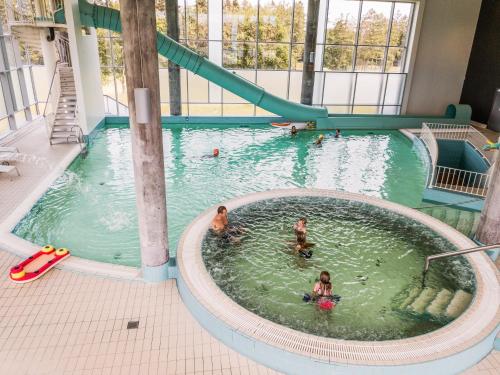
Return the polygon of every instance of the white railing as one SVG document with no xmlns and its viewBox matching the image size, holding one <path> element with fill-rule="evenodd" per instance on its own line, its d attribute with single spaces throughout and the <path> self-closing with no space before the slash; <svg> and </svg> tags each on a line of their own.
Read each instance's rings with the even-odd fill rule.
<svg viewBox="0 0 500 375">
<path fill-rule="evenodd" d="M 448 124 L 434 123 L 422 123 L 425 125 L 431 130 L 436 139 L 444 139 L 466 141 L 473 145 L 490 164 L 493 163 L 495 152 L 484 152 L 482 148 L 487 143 L 488 139 L 474 127 L 469 125 Z"/>
<path fill-rule="evenodd" d="M 490 176 L 489 174 L 463 170 L 449 167 L 440 166 L 438 165 L 435 169 L 431 185 L 428 187 L 435 187 L 441 189 L 478 196 L 485 197 L 487 193 L 488 187 L 490 180 Z"/>
<path fill-rule="evenodd" d="M 105 114 L 109 114 L 119 116 L 127 116 L 129 115 L 128 106 L 113 98 L 107 95 L 103 95 L 104 104 L 105 110 Z"/>
<path fill-rule="evenodd" d="M 420 137 L 427 149 L 430 157 L 431 163 L 431 173 L 427 182 L 427 186 L 433 181 L 438 159 L 438 145 L 433 133 L 429 128 L 426 123 L 423 123 L 421 132 Z"/>
<path fill-rule="evenodd" d="M 68 38 L 64 35 L 59 32 L 58 32 L 55 37 L 55 43 L 60 62 L 63 63 L 67 64 L 67 66 L 72 66 L 71 63 L 70 49 L 69 42 Z"/>
</svg>

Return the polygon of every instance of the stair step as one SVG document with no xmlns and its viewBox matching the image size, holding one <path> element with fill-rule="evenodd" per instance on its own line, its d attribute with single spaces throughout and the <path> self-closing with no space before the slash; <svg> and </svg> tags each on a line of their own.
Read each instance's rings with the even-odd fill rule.
<svg viewBox="0 0 500 375">
<path fill-rule="evenodd" d="M 441 221 L 444 221 L 445 216 L 445 211 L 441 208 L 433 208 L 431 212 L 431 216 L 432 216 L 437 219 Z"/>
<path fill-rule="evenodd" d="M 435 289 L 431 288 L 424 288 L 422 291 L 409 307 L 412 310 L 417 313 L 422 314 L 431 301 L 435 298 L 437 292 Z"/>
<path fill-rule="evenodd" d="M 445 222 L 452 227 L 456 229 L 457 225 L 459 218 L 459 214 L 457 210 L 456 209 L 448 208 L 446 210 L 446 215 Z"/>
<path fill-rule="evenodd" d="M 414 287 L 410 292 L 408 296 L 400 306 L 401 309 L 404 309 L 408 307 L 417 297 L 421 292 L 423 290 L 419 287 Z"/>
<path fill-rule="evenodd" d="M 73 131 L 62 131 L 58 132 L 53 132 L 51 136 L 51 138 L 63 138 L 74 137 L 78 137 L 78 133 L 77 133 Z"/>
<path fill-rule="evenodd" d="M 462 290 L 458 290 L 454 295 L 451 301 L 446 309 L 446 315 L 451 318 L 455 318 L 462 314 L 469 305 L 472 300 L 473 295 Z"/>
<path fill-rule="evenodd" d="M 434 316 L 440 316 L 444 315 L 447 307 L 454 296 L 453 292 L 446 289 L 442 289 L 431 302 L 426 309 L 428 313 Z"/>
</svg>

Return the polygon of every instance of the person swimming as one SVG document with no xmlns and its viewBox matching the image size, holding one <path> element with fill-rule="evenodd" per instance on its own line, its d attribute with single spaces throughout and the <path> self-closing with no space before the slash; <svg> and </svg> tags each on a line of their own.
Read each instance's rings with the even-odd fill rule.
<svg viewBox="0 0 500 375">
<path fill-rule="evenodd" d="M 296 126 L 292 126 L 291 129 L 291 135 L 293 136 L 297 135 L 298 132 Z"/>
<path fill-rule="evenodd" d="M 312 251 L 306 248 L 313 246 L 313 244 L 307 243 L 306 237 L 307 235 L 307 229 L 306 227 L 307 223 L 307 219 L 304 217 L 298 220 L 298 221 L 293 227 L 296 237 L 295 251 L 300 255 L 306 258 L 310 258 L 312 255 Z"/>
<path fill-rule="evenodd" d="M 341 134 L 340 135 L 340 130 L 338 129 L 336 129 L 335 134 L 334 138 L 335 136 L 335 138 L 339 138 Z"/>
<path fill-rule="evenodd" d="M 324 139 L 324 135 L 322 134 L 321 133 L 314 143 L 315 146 L 320 147 L 322 146 L 322 142 Z"/>
<path fill-rule="evenodd" d="M 320 274 L 320 278 L 318 282 L 315 283 L 312 293 L 313 300 L 317 300 L 323 298 L 332 297 L 333 293 L 333 288 L 332 284 L 330 280 L 330 274 L 326 271 L 322 271 Z"/>
<path fill-rule="evenodd" d="M 227 212 L 227 208 L 224 206 L 219 206 L 217 209 L 217 213 L 212 220 L 211 225 L 211 229 L 218 235 L 223 239 L 228 240 L 232 242 L 238 242 L 239 238 L 235 236 L 243 233 L 243 229 L 239 227 L 231 225 L 229 223 Z"/>
</svg>

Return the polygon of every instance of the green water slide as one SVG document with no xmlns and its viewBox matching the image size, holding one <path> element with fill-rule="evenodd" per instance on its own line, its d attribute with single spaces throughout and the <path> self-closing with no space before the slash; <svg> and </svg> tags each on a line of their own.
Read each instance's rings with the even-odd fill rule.
<svg viewBox="0 0 500 375">
<path fill-rule="evenodd" d="M 270 112 L 290 120 L 305 121 L 328 117 L 327 108 L 308 106 L 291 102 L 266 92 L 263 88 L 215 64 L 159 32 L 157 32 L 157 48 L 159 54 L 182 67 L 216 84 L 250 102 Z M 79 0 L 80 19 L 83 26 L 107 29 L 118 33 L 122 32 L 119 10 L 88 3 L 84 0 Z M 56 12 L 56 22 L 65 23 L 64 10 Z"/>
</svg>

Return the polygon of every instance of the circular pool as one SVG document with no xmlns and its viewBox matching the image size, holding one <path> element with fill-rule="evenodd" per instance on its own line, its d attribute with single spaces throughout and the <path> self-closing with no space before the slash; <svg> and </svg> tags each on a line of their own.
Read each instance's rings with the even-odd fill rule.
<svg viewBox="0 0 500 375">
<path fill-rule="evenodd" d="M 179 285 L 183 298 L 203 324 L 222 340 L 258 360 L 277 369 L 292 373 L 304 363 L 314 363 L 318 372 L 326 371 L 320 366 L 358 365 L 398 365 L 422 362 L 444 361 L 449 366 L 464 366 L 460 360 L 446 361 L 457 353 L 476 346 L 492 334 L 497 322 L 498 288 L 494 268 L 484 254 L 450 258 L 434 262 L 422 289 L 422 272 L 425 256 L 445 251 L 473 247 L 473 242 L 441 222 L 411 209 L 389 202 L 356 194 L 310 189 L 291 189 L 252 194 L 223 203 L 228 207 L 230 221 L 246 229 L 235 241 L 224 240 L 207 230 L 216 208 L 205 211 L 184 232 L 178 247 Z M 310 292 L 321 270 L 328 270 L 332 276 L 334 292 L 342 297 L 335 309 L 326 313 L 301 300 L 305 292 Z M 292 225 L 302 215 L 308 218 L 308 241 L 314 243 L 312 259 L 298 257 L 290 244 L 294 239 Z M 489 295 L 490 301 L 486 303 L 484 295 Z"/>
</svg>

